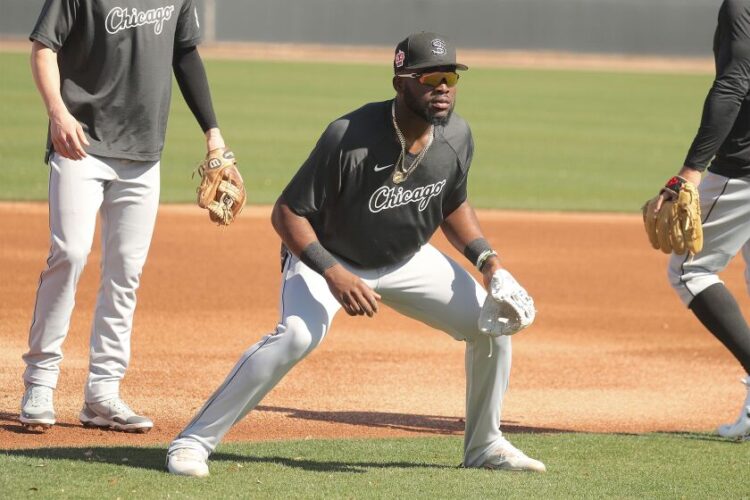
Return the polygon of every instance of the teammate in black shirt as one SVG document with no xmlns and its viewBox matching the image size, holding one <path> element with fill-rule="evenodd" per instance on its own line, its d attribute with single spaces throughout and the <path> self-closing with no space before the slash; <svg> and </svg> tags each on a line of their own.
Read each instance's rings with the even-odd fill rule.
<svg viewBox="0 0 750 500">
<path fill-rule="evenodd" d="M 79 420 L 85 425 L 131 432 L 148 432 L 153 426 L 151 419 L 134 411 L 120 398 L 120 385 L 130 361 L 132 325 L 141 273 L 148 253 L 158 209 L 160 185 L 160 160 L 164 144 L 174 74 L 183 95 L 205 135 L 207 151 L 225 146 L 213 108 L 206 73 L 197 49 L 201 36 L 197 1 L 121 0 L 46 0 L 31 35 L 31 71 L 49 117 L 46 160 L 49 165 L 49 224 L 51 245 L 46 267 L 41 275 L 28 340 L 29 349 L 25 354 L 24 391 L 19 419 L 26 428 L 45 430 L 57 422 L 52 398 L 59 379 L 63 342 L 67 336 L 77 284 L 92 246 L 98 213 L 100 217 L 102 240 L 101 278 L 90 339 L 89 368 Z"/>
<path fill-rule="evenodd" d="M 483 237 L 474 212 L 467 201 L 466 182 L 473 151 L 472 135 L 465 121 L 453 112 L 459 73 L 467 67 L 456 62 L 455 49 L 440 35 L 425 32 L 409 36 L 397 46 L 394 61 L 396 99 L 367 105 L 331 123 L 302 167 L 281 195 L 274 208 L 271 221 L 284 242 L 283 279 L 281 295 L 281 319 L 275 331 L 248 349 L 216 392 L 169 447 L 168 468 L 173 473 L 196 476 L 208 475 L 207 458 L 231 426 L 257 405 L 284 375 L 323 340 L 337 311 L 343 307 L 348 314 L 374 316 L 381 301 L 400 312 L 443 331 L 466 343 L 467 394 L 464 466 L 544 472 L 545 465 L 524 455 L 503 437 L 499 427 L 503 395 L 508 383 L 511 355 L 509 336 L 483 337 L 476 322 L 487 293 L 462 267 L 427 243 L 439 226 L 452 244 L 481 269 L 486 287 L 495 272 L 501 269 L 500 262 Z"/>
<path fill-rule="evenodd" d="M 739 417 L 735 423 L 718 427 L 718 433 L 724 437 L 739 438 L 750 434 L 750 331 L 737 303 L 718 276 L 736 254 L 741 251 L 746 262 L 750 263 L 750 0 L 725 0 L 720 8 L 714 42 L 716 77 L 705 101 L 700 127 L 678 175 L 699 186 L 704 238 L 703 250 L 694 257 L 673 254 L 669 263 L 669 280 L 681 299 L 712 334 L 728 348 L 748 374 L 743 381 L 747 388 L 747 395 Z M 744 274 L 750 287 L 750 269 Z"/>
</svg>

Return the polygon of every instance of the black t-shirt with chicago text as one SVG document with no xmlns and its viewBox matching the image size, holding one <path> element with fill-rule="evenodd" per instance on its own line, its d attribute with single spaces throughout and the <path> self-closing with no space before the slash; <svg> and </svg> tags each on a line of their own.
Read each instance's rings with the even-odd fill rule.
<svg viewBox="0 0 750 500">
<path fill-rule="evenodd" d="M 750 0 L 725 0 L 720 7 L 717 27 L 714 38 L 714 51 L 716 70 L 716 77 L 705 101 L 700 127 L 688 153 L 684 165 L 703 171 L 710 162 L 709 171 L 731 178 L 750 176 Z"/>
<path fill-rule="evenodd" d="M 30 38 L 57 52 L 62 98 L 71 114 L 80 122 L 91 146 L 85 148 L 88 153 L 108 157 L 150 161 L 159 159 L 163 148 L 172 88 L 172 63 L 174 48 L 196 46 L 200 40 L 200 27 L 194 0 L 46 0 Z M 48 140 L 48 155 L 51 146 Z"/>
<path fill-rule="evenodd" d="M 308 219 L 322 245 L 334 254 L 364 268 L 376 268 L 397 263 L 411 256 L 428 241 L 446 217 L 465 201 L 467 177 L 473 153 L 473 142 L 471 132 L 466 122 L 454 112 L 446 126 L 435 126 L 433 142 L 420 164 L 403 182 L 396 184 L 392 181 L 394 166 L 401 151 L 391 119 L 391 100 L 384 102 L 370 103 L 332 122 L 323 133 L 313 151 L 280 196 L 293 212 Z M 407 165 L 415 158 L 410 155 Z"/>
</svg>

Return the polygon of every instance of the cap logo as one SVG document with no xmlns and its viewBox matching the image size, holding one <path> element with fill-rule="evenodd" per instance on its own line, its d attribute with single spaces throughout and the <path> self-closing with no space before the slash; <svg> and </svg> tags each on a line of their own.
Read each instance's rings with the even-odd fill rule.
<svg viewBox="0 0 750 500">
<path fill-rule="evenodd" d="M 398 50 L 395 56 L 394 60 L 394 64 L 396 68 L 400 68 L 403 66 L 405 58 L 405 54 L 402 50 Z"/>
<path fill-rule="evenodd" d="M 436 55 L 446 55 L 446 44 L 442 39 L 436 38 L 431 41 L 432 48 L 432 53 Z"/>
</svg>

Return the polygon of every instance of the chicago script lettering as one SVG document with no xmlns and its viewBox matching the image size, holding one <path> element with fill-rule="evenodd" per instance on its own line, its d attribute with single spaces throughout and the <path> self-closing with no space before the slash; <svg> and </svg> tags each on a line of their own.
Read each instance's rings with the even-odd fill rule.
<svg viewBox="0 0 750 500">
<path fill-rule="evenodd" d="M 438 196 L 442 191 L 446 184 L 446 180 L 442 180 L 435 183 L 409 190 L 402 187 L 393 187 L 383 186 L 377 189 L 371 196 L 369 202 L 369 210 L 374 213 L 412 203 L 417 204 L 419 211 L 424 211 L 432 198 Z"/>
<path fill-rule="evenodd" d="M 113 34 L 123 30 L 134 28 L 149 24 L 153 24 L 155 34 L 160 35 L 163 30 L 164 23 L 172 18 L 175 8 L 173 5 L 172 5 L 141 11 L 135 8 L 130 9 L 119 7 L 113 8 L 107 15 L 105 21 L 105 27 L 108 33 Z"/>
</svg>

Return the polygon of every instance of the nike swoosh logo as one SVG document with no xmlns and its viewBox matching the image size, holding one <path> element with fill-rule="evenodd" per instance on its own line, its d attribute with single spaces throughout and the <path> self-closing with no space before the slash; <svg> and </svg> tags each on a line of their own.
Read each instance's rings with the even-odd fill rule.
<svg viewBox="0 0 750 500">
<path fill-rule="evenodd" d="M 374 167 L 374 171 L 377 172 L 390 168 L 394 166 L 394 164 L 388 164 L 390 165 L 381 166 L 377 165 Z"/>
</svg>

